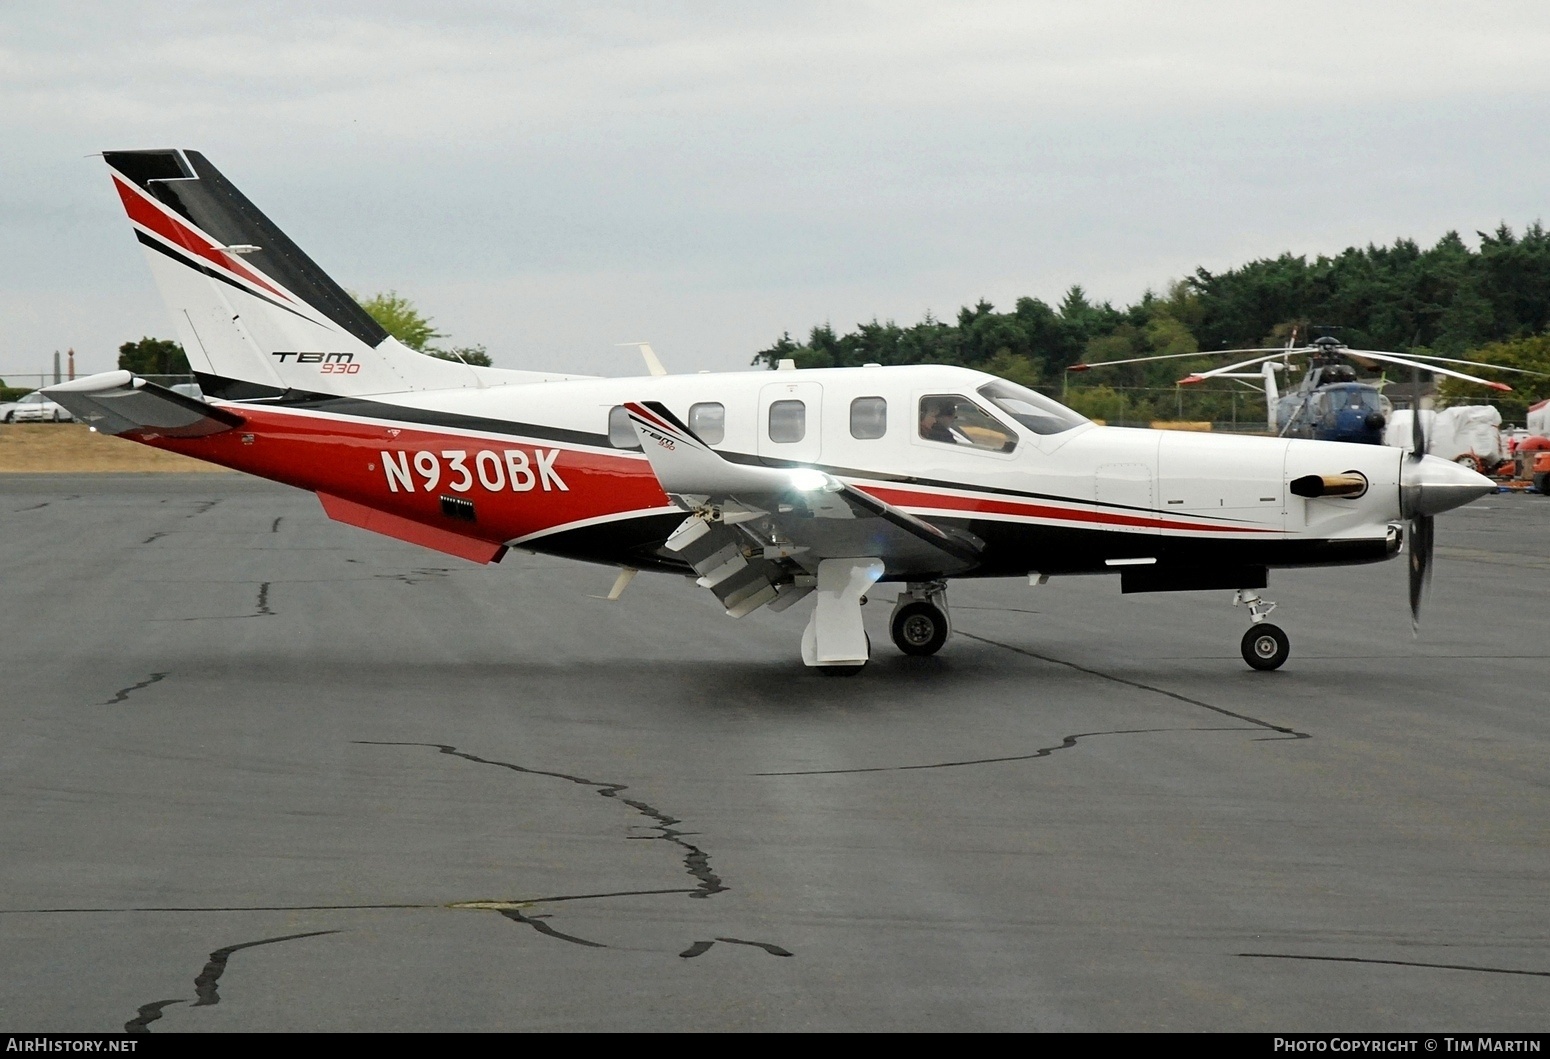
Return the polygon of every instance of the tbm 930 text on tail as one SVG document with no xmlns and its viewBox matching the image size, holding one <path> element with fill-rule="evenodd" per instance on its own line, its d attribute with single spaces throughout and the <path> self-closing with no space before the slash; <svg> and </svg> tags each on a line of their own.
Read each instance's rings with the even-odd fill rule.
<svg viewBox="0 0 1550 1059">
<path fill-rule="evenodd" d="M 107 151 L 112 178 L 207 400 L 184 396 L 119 370 L 47 388 L 48 395 L 100 431 L 316 492 L 330 518 L 479 563 L 496 562 L 512 546 L 621 568 L 615 595 L 636 569 L 690 576 L 734 617 L 810 600 L 801 659 L 827 673 L 855 673 L 870 657 L 860 601 L 878 581 L 899 584 L 891 637 L 906 654 L 934 654 L 952 632 L 946 590 L 950 578 L 1118 574 L 1124 592 L 1228 590 L 1250 606 L 1243 656 L 1256 669 L 1276 669 L 1289 653 L 1285 632 L 1264 620 L 1274 605 L 1260 598 L 1270 568 L 1367 563 L 1394 557 L 1408 539 L 1413 614 L 1429 572 L 1433 516 L 1491 491 L 1489 480 L 1445 460 L 1378 446 L 1102 427 L 1032 390 L 968 368 L 928 365 L 604 378 L 477 367 L 427 357 L 399 343 L 196 151 Z"/>
</svg>

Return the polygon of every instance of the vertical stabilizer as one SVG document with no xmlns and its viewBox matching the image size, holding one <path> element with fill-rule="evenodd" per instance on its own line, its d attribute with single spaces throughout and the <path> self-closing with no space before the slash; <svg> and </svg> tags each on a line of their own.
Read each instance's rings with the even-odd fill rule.
<svg viewBox="0 0 1550 1059">
<path fill-rule="evenodd" d="M 533 381 L 537 373 L 492 371 L 425 356 L 394 340 L 328 275 L 197 151 L 163 149 L 105 152 L 113 180 L 203 390 L 210 396 L 233 399 L 279 396 L 289 392 L 359 395 L 481 386 L 490 382 Z"/>
</svg>

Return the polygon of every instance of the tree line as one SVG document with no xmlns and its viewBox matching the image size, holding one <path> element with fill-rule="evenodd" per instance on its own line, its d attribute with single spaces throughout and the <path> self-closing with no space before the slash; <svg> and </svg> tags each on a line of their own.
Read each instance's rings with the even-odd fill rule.
<svg viewBox="0 0 1550 1059">
<path fill-rule="evenodd" d="M 1426 249 L 1410 238 L 1309 258 L 1288 253 L 1217 273 L 1203 269 L 1125 308 L 1091 300 L 1081 286 L 1072 286 L 1056 307 L 1032 297 L 1019 298 L 1010 312 L 999 312 L 986 300 L 960 310 L 951 323 L 929 315 L 910 327 L 874 320 L 841 335 L 828 323 L 812 327 L 802 343 L 787 333 L 752 359 L 772 368 L 783 358 L 804 367 L 940 363 L 974 367 L 1028 385 L 1061 392 L 1078 411 L 1111 421 L 1174 418 L 1183 402 L 1170 388 L 1188 372 L 1223 363 L 1221 359 L 1182 360 L 1112 369 L 1065 379 L 1067 366 L 1151 355 L 1282 345 L 1295 333 L 1299 345 L 1326 333 L 1355 348 L 1461 357 L 1550 372 L 1550 235 L 1537 221 L 1519 235 L 1504 224 L 1491 233 L 1478 233 L 1478 249 L 1452 231 Z M 1186 418 L 1227 419 L 1234 387 L 1226 381 L 1208 389 L 1190 388 Z M 1521 422 L 1525 405 L 1550 395 L 1550 381 L 1513 376 L 1514 395 L 1490 394 L 1506 418 Z M 1456 403 L 1473 402 L 1491 391 L 1467 384 L 1448 384 L 1442 394 Z M 1245 419 L 1260 414 L 1243 405 Z"/>
</svg>

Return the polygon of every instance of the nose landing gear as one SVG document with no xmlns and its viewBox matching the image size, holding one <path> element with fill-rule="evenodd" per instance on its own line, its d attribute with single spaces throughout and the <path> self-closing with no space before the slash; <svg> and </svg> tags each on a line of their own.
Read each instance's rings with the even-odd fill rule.
<svg viewBox="0 0 1550 1059">
<path fill-rule="evenodd" d="M 915 656 L 927 656 L 935 653 L 944 645 L 950 634 L 951 626 L 945 595 L 946 582 L 909 583 L 905 592 L 898 597 L 890 622 L 891 636 L 896 646 L 905 654 Z"/>
<path fill-rule="evenodd" d="M 1242 656 L 1249 666 L 1260 671 L 1277 670 L 1287 659 L 1290 652 L 1290 641 L 1284 630 L 1266 620 L 1277 604 L 1263 599 L 1254 591 L 1240 589 L 1233 598 L 1233 606 L 1248 605 L 1250 612 L 1251 626 L 1242 639 L 1240 646 Z"/>
</svg>

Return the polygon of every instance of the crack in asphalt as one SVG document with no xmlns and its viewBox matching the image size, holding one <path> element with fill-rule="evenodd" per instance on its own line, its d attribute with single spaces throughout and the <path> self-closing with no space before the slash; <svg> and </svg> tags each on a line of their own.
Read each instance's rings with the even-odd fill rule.
<svg viewBox="0 0 1550 1059">
<path fill-rule="evenodd" d="M 716 941 L 759 948 L 774 956 L 783 957 L 790 957 L 795 956 L 792 952 L 772 943 L 717 936 Z M 713 946 L 714 941 L 696 941 L 690 947 L 679 954 L 683 958 L 694 958 L 709 950 Z"/>
<path fill-rule="evenodd" d="M 1096 677 L 1130 687 L 1155 693 L 1272 731 L 1280 733 L 1283 738 L 1302 739 L 1312 739 L 1311 735 L 1286 726 L 1276 724 L 1245 714 L 1226 709 L 1173 691 L 1110 674 L 1059 658 L 959 630 L 958 635 L 1040 660 L 1059 665 Z"/>
<path fill-rule="evenodd" d="M 146 688 L 168 676 L 167 672 L 153 673 L 145 680 L 121 689 L 115 693 L 111 699 L 98 705 L 111 705 L 125 702 L 131 693 Z"/>
<path fill-rule="evenodd" d="M 148 545 L 165 536 L 167 536 L 170 531 L 159 531 L 142 541 L 142 545 Z"/>
<path fill-rule="evenodd" d="M 533 905 L 621 897 L 696 893 L 696 889 L 667 888 L 564 895 L 550 895 L 494 901 L 489 900 L 446 903 L 379 903 L 245 906 L 169 906 L 71 907 L 18 909 L 0 909 L 0 915 L 171 913 L 290 912 L 298 911 L 474 909 L 479 910 L 496 910 Z"/>
<path fill-rule="evenodd" d="M 527 767 L 477 756 L 445 744 L 410 742 L 357 740 L 360 745 L 407 746 L 437 749 L 440 753 L 478 763 L 492 765 L 520 773 L 551 777 L 594 788 L 600 796 L 618 800 L 654 822 L 649 827 L 661 833 L 649 839 L 666 841 L 683 848 L 685 871 L 697 881 L 697 886 L 688 894 L 693 898 L 706 898 L 729 889 L 710 867 L 708 853 L 684 839 L 693 832 L 677 830 L 674 826 L 682 822 L 643 801 L 622 796 L 628 785 L 594 780 L 570 774 Z"/>
<path fill-rule="evenodd" d="M 136 1017 L 125 1024 L 124 1031 L 131 1034 L 149 1034 L 149 1023 L 159 1020 L 162 1016 L 162 1011 L 165 1007 L 175 1004 L 186 1003 L 186 999 L 171 999 L 150 1003 L 140 1007 Z"/>
<path fill-rule="evenodd" d="M 1253 958 L 1337 962 L 1404 966 L 1529 976 L 1550 977 L 1550 971 L 1541 971 L 1426 962 L 1369 958 L 1247 952 L 1236 954 L 1241 957 Z"/>
<path fill-rule="evenodd" d="M 272 523 L 270 532 L 273 534 L 278 532 L 279 527 L 282 520 L 283 516 L 275 518 Z"/>
<path fill-rule="evenodd" d="M 322 930 L 274 937 L 223 947 L 210 953 L 206 963 L 194 981 L 196 999 L 191 1003 L 191 1007 L 212 1006 L 221 1003 L 217 983 L 225 972 L 230 958 L 236 952 L 250 948 L 304 938 L 341 933 L 337 930 Z M 150 1034 L 149 1024 L 161 1018 L 164 1009 L 170 1005 L 189 1002 L 185 997 L 154 1002 L 139 1007 L 136 1017 L 125 1024 L 125 1033 Z"/>
<path fill-rule="evenodd" d="M 12 509 L 12 513 L 20 513 L 45 508 L 55 502 L 64 502 L 77 499 L 80 499 L 80 494 L 70 494 L 61 497 L 57 497 L 54 501 L 44 501 L 31 506 L 17 509 Z"/>
<path fill-rule="evenodd" d="M 249 948 L 305 938 L 339 933 L 339 930 L 323 930 L 268 938 L 224 947 L 211 952 L 207 963 L 194 981 L 197 999 L 192 1006 L 212 1006 L 220 1002 L 217 984 L 224 973 L 230 958 L 234 953 Z"/>
<path fill-rule="evenodd" d="M 425 581 L 446 576 L 451 573 L 451 568 L 420 568 L 407 573 L 381 574 L 374 574 L 372 579 L 396 580 L 409 585 L 416 585 Z"/>
<path fill-rule="evenodd" d="M 752 774 L 759 777 L 788 776 L 836 775 L 881 772 L 938 769 L 1033 760 L 1050 756 L 1057 751 L 1075 747 L 1079 740 L 1098 736 L 1184 732 L 1256 731 L 1260 729 L 1234 726 L 1205 728 L 1157 728 L 1087 732 L 1065 736 L 1059 745 L 1040 748 L 1030 753 L 1024 754 L 921 764 L 881 766 L 841 769 L 764 772 Z"/>
<path fill-rule="evenodd" d="M 587 947 L 604 948 L 608 946 L 559 931 L 543 921 L 551 917 L 546 914 L 532 917 L 524 915 L 519 908 L 501 908 L 497 910 L 500 915 L 512 921 L 530 926 L 541 934 Z"/>
<path fill-rule="evenodd" d="M 270 588 L 277 582 L 265 581 L 259 583 L 255 612 L 250 614 L 234 615 L 209 615 L 189 617 L 159 618 L 143 619 L 149 622 L 199 622 L 221 620 L 234 620 L 276 615 L 269 602 Z M 197 584 L 208 583 L 228 583 L 237 584 L 254 582 L 188 582 Z M 310 583 L 308 582 L 280 582 L 284 583 Z"/>
</svg>

